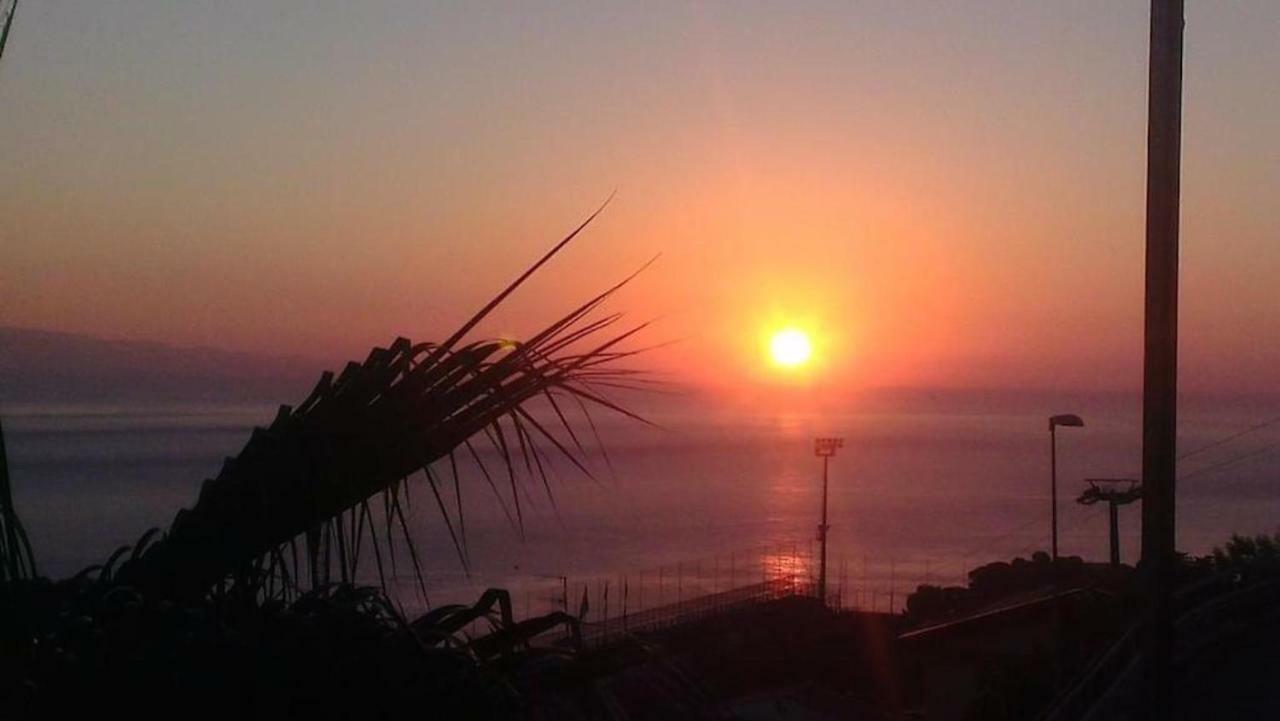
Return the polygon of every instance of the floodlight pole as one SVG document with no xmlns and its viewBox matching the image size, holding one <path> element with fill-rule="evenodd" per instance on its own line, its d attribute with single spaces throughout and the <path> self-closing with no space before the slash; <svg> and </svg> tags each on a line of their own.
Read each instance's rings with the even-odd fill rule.
<svg viewBox="0 0 1280 721">
<path fill-rule="evenodd" d="M 1149 718 L 1168 718 L 1171 686 L 1169 660 L 1174 648 L 1171 594 L 1176 569 L 1175 516 L 1179 216 L 1184 13 L 1184 0 L 1152 0 L 1150 24 L 1147 160 L 1143 409 L 1143 444 L 1142 575 L 1147 591 L 1147 613 L 1144 644 L 1146 710 Z"/>
<path fill-rule="evenodd" d="M 820 548 L 820 569 L 818 591 L 819 598 L 825 603 L 826 595 L 826 586 L 828 539 L 829 526 L 828 521 L 828 479 L 829 455 L 822 456 L 823 464 L 822 516 L 819 528 Z"/>
<path fill-rule="evenodd" d="M 820 543 L 820 565 L 817 594 L 822 603 L 826 604 L 827 572 L 827 541 L 829 528 L 828 521 L 828 480 L 829 460 L 843 444 L 843 438 L 816 438 L 815 443 L 815 455 L 822 458 L 823 464 L 823 472 L 821 522 L 818 528 L 818 536 Z"/>
</svg>

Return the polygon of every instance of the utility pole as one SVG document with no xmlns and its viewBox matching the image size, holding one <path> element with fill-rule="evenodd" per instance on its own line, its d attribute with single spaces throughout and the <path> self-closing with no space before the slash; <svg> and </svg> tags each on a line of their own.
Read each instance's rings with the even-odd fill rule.
<svg viewBox="0 0 1280 721">
<path fill-rule="evenodd" d="M 1144 634 L 1146 710 L 1149 718 L 1168 718 L 1171 685 L 1169 660 L 1174 648 L 1171 595 L 1175 572 L 1177 348 L 1180 163 L 1184 5 L 1182 0 L 1152 0 L 1150 24 L 1146 220 L 1143 416 L 1143 490 L 1142 567 L 1147 597 L 1147 614 Z"/>
<path fill-rule="evenodd" d="M 825 606 L 826 601 L 827 573 L 827 540 L 829 527 L 828 522 L 828 474 L 829 460 L 844 443 L 844 438 L 828 438 L 815 438 L 815 455 L 822 458 L 823 469 L 821 522 L 818 528 L 818 538 L 820 542 L 820 566 L 818 584 L 818 597 Z"/>
</svg>

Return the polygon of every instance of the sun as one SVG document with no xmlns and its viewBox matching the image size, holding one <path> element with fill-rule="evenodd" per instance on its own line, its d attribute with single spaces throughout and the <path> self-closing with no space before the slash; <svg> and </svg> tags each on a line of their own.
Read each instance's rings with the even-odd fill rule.
<svg viewBox="0 0 1280 721">
<path fill-rule="evenodd" d="M 808 336 L 805 332 L 792 328 L 787 328 L 779 331 L 773 335 L 770 344 L 770 353 L 773 360 L 776 364 L 786 367 L 795 367 L 805 364 L 810 358 L 812 354 L 812 346 Z"/>
</svg>

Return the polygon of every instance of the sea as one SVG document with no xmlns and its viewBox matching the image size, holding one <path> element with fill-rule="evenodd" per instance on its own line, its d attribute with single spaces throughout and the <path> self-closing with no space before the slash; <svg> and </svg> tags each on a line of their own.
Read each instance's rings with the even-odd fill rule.
<svg viewBox="0 0 1280 721">
<path fill-rule="evenodd" d="M 407 521 L 424 580 L 420 586 L 403 551 L 387 585 L 406 613 L 443 603 L 472 603 L 487 587 L 508 589 L 517 615 L 563 609 L 609 617 L 722 593 L 786 573 L 815 577 L 824 462 L 814 454 L 814 437 L 842 437 L 845 445 L 828 461 L 829 585 L 851 607 L 901 610 L 907 594 L 920 584 L 960 585 L 974 567 L 1050 549 L 1050 414 L 1072 412 L 1084 417 L 1084 428 L 1059 428 L 1056 438 L 1060 553 L 1103 562 L 1109 554 L 1106 505 L 1077 503 L 1090 478 L 1137 478 L 1141 467 L 1140 403 L 1135 395 L 968 393 L 887 393 L 833 408 L 723 402 L 681 394 L 638 403 L 644 423 L 603 410 L 570 419 L 583 451 L 558 429 L 564 444 L 584 459 L 585 473 L 546 442 L 547 483 L 517 460 L 518 518 L 505 464 L 481 438 L 476 445 L 495 482 L 491 487 L 472 461 L 460 456 L 459 500 L 445 463 L 439 503 L 422 473 L 409 480 Z M 194 503 L 201 484 L 242 447 L 254 426 L 269 423 L 276 410 L 272 402 L 173 403 L 100 404 L 28 403 L 6 405 L 2 412 L 14 497 L 44 575 L 63 578 L 102 560 L 152 527 L 165 528 L 179 508 Z M 1183 402 L 1179 424 L 1178 546 L 1188 554 L 1206 554 L 1235 534 L 1275 533 L 1280 527 L 1280 481 L 1276 474 L 1280 435 L 1280 403 L 1268 399 L 1203 399 Z M 1139 552 L 1140 502 L 1119 509 L 1122 560 L 1131 564 Z"/>
</svg>

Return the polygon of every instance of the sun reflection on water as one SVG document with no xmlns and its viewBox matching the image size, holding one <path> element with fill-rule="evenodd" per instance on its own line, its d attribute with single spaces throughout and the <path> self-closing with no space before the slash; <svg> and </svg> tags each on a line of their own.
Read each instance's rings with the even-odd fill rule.
<svg viewBox="0 0 1280 721">
<path fill-rule="evenodd" d="M 789 552 L 767 552 L 760 558 L 766 579 L 770 581 L 789 581 L 799 583 L 806 583 L 814 573 L 812 560 L 803 553 Z"/>
</svg>

